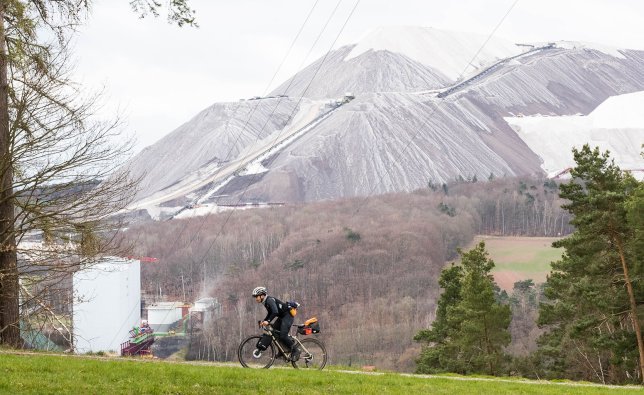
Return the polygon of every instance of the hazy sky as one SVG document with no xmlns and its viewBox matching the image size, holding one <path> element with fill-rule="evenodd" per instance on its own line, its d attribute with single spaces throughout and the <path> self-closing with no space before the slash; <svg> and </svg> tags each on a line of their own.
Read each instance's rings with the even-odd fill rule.
<svg viewBox="0 0 644 395">
<path fill-rule="evenodd" d="M 213 103 L 263 95 L 312 7 L 316 0 L 191 0 L 200 28 L 180 28 L 167 24 L 164 18 L 140 20 L 129 8 L 129 0 L 94 0 L 93 10 L 87 23 L 77 35 L 75 50 L 78 81 L 91 90 L 105 87 L 107 104 L 100 114 L 107 117 L 118 110 L 127 121 L 127 131 L 137 137 L 139 149 L 153 143 Z M 623 48 L 644 49 L 644 0 L 519 0 L 494 36 L 517 42 L 565 40 L 596 42 Z M 357 41 L 373 27 L 395 25 L 412 25 L 478 33 L 489 35 L 516 0 L 361 0 L 334 48 Z M 337 4 L 338 0 L 319 0 L 301 34 L 270 88 L 274 88 L 304 65 L 310 63 L 328 51 L 357 0 L 342 0 L 317 44 L 312 46 Z"/>
</svg>

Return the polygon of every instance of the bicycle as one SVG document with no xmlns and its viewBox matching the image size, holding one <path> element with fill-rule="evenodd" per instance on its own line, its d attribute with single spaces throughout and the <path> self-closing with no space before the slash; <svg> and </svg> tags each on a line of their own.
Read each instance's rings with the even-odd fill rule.
<svg viewBox="0 0 644 395">
<path fill-rule="evenodd" d="M 305 338 L 301 340 L 295 335 L 290 337 L 300 349 L 300 358 L 296 361 L 291 361 L 290 354 L 279 340 L 279 331 L 270 326 L 262 328 L 266 335 L 271 336 L 271 341 L 265 350 L 258 349 L 258 344 L 262 336 L 258 335 L 249 336 L 241 342 L 238 351 L 238 357 L 242 366 L 248 368 L 267 368 L 271 367 L 277 358 L 283 359 L 285 363 L 291 363 L 294 368 L 315 369 L 322 370 L 326 365 L 328 356 L 324 345 L 320 340 L 313 338 Z M 319 332 L 319 327 L 316 320 L 317 331 L 311 330 L 311 326 L 306 324 L 295 324 L 291 326 L 298 327 L 297 333 L 305 335 Z"/>
</svg>

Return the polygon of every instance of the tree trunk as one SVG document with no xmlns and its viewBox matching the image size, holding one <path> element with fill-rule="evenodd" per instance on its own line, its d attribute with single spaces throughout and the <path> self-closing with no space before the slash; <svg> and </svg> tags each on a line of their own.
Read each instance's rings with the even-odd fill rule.
<svg viewBox="0 0 644 395">
<path fill-rule="evenodd" d="M 626 263 L 625 255 L 621 241 L 616 236 L 615 239 L 619 252 L 621 262 L 630 303 L 631 313 L 631 317 L 636 335 L 639 353 L 640 377 L 640 381 L 644 382 L 644 344 L 637 314 L 637 306 L 627 264 Z"/>
<path fill-rule="evenodd" d="M 11 138 L 9 124 L 8 99 L 8 86 L 7 49 L 5 45 L 5 38 L 4 21 L 5 7 L 4 2 L 0 2 L 0 150 L 2 157 L 0 164 L 0 264 L 0 344 L 16 347 L 21 346 L 21 342 L 19 326 L 19 299 L 18 294 L 19 290 L 16 249 L 16 244 L 13 226 L 14 222 L 13 187 L 13 168 L 10 147 Z"/>
</svg>

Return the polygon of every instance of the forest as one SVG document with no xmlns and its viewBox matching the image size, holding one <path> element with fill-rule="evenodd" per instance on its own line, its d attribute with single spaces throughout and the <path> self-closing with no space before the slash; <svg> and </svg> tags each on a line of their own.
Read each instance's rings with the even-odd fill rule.
<svg viewBox="0 0 644 395">
<path fill-rule="evenodd" d="M 430 181 L 425 189 L 404 193 L 258 209 L 225 212 L 215 215 L 133 226 L 128 231 L 128 238 L 137 248 L 136 255 L 157 257 L 159 262 L 142 264 L 142 285 L 148 303 L 161 299 L 193 301 L 204 296 L 214 296 L 220 304 L 219 317 L 192 343 L 194 357 L 233 361 L 239 340 L 257 330 L 255 324 L 266 312 L 249 295 L 258 284 L 268 287 L 269 293 L 283 300 L 296 300 L 302 304 L 296 320 L 318 316 L 333 364 L 356 365 L 375 365 L 387 369 L 414 371 L 422 344 L 413 340 L 419 330 L 429 327 L 434 320 L 441 288 L 438 281 L 444 266 L 458 258 L 457 250 L 471 244 L 476 234 L 526 236 L 561 236 L 571 233 L 570 214 L 561 207 L 564 201 L 558 196 L 558 183 L 548 179 L 502 178 L 481 181 L 460 179 L 448 184 L 436 185 Z M 511 347 L 524 351 L 533 336 L 535 308 L 527 309 L 524 303 L 524 316 L 518 314 L 513 326 L 516 330 Z"/>
<path fill-rule="evenodd" d="M 561 207 L 572 215 L 570 222 L 575 228 L 571 235 L 556 240 L 552 246 L 565 249 L 563 255 L 551 264 L 551 270 L 539 292 L 530 280 L 515 283 L 512 298 L 500 291 L 490 273 L 495 265 L 488 255 L 483 241 L 469 251 L 458 250 L 462 258 L 459 264 L 444 268 L 438 281 L 442 289 L 435 318 L 430 328 L 419 331 L 414 339 L 424 344 L 416 370 L 423 373 L 454 372 L 463 374 L 518 375 L 539 379 L 565 378 L 615 384 L 644 382 L 644 342 L 641 329 L 642 303 L 644 299 L 642 256 L 644 252 L 643 224 L 644 214 L 644 184 L 614 164 L 608 152 L 603 153 L 586 145 L 579 149 L 572 149 L 576 167 L 571 170 L 571 180 L 560 185 L 559 195 L 568 201 Z M 510 343 L 527 332 L 533 332 L 536 346 L 526 348 L 523 356 L 511 352 Z"/>
</svg>

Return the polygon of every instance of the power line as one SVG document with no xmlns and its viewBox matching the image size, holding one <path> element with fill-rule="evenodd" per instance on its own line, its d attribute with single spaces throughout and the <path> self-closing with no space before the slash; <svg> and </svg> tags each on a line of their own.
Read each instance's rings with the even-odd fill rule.
<svg viewBox="0 0 644 395">
<path fill-rule="evenodd" d="M 295 81 L 295 76 L 290 78 L 287 86 L 282 93 L 278 97 L 277 102 L 266 119 L 264 123 L 257 134 L 256 142 L 259 141 L 259 137 L 271 118 L 275 113 L 276 110 L 282 102 L 283 98 L 288 92 Z M 317 44 L 340 5 L 343 0 L 338 0 L 337 3 L 320 32 L 311 46 L 307 54 L 303 59 L 297 70 L 301 69 Z M 290 122 L 297 111 L 303 97 L 303 94 L 294 107 L 285 124 L 285 126 Z M 277 136 L 273 143 L 269 145 L 269 151 L 274 147 L 276 142 L 281 134 L 281 131 Z M 241 170 L 246 165 L 242 162 L 235 171 Z M 250 118 L 249 116 L 247 123 L 249 122 Z M 313 78 L 315 78 L 314 74 Z"/>
<path fill-rule="evenodd" d="M 301 102 L 316 76 L 326 60 L 333 47 L 354 13 L 361 0 L 357 0 L 346 19 L 340 30 L 336 36 L 333 42 L 318 66 L 302 94 L 298 102 L 298 107 Z M 237 210 L 233 209 L 227 217 L 215 238 L 208 248 L 199 262 L 202 263 L 205 261 L 207 255 L 219 237 L 223 232 L 224 229 L 232 215 Z M 238 201 L 240 203 L 247 190 L 254 180 L 254 179 L 247 184 Z M 297 105 L 290 116 L 291 120 L 297 107 Z M 279 137 L 279 134 L 275 140 L 276 142 Z"/>
<path fill-rule="evenodd" d="M 307 85 L 293 111 L 289 117 L 289 121 L 293 116 L 320 69 L 331 51 L 337 40 L 349 21 L 361 0 L 358 0 L 355 4 L 334 41 L 331 47 L 320 63 L 313 76 Z M 458 78 L 460 80 L 467 70 L 487 44 L 518 2 L 520 0 L 515 0 L 505 14 L 497 24 L 476 52 L 460 74 Z M 233 209 L 226 218 L 218 233 L 202 257 L 197 263 L 200 264 L 204 262 L 208 254 L 222 233 L 229 220 L 237 209 Z M 405 152 L 413 142 L 420 132 L 419 130 L 412 137 L 402 150 L 401 154 Z M 428 116 L 428 118 L 432 116 L 437 111 L 444 100 L 440 100 Z M 238 200 L 238 204 L 242 200 L 244 195 L 249 187 L 254 182 L 250 181 L 244 189 Z M 384 179 L 384 174 L 380 179 L 371 189 L 367 195 L 367 198 L 373 191 Z M 354 214 L 354 216 L 360 211 L 360 206 Z M 277 105 L 271 113 L 273 115 Z M 296 79 L 293 76 L 291 83 Z M 275 141 L 280 137 L 278 136 Z M 202 227 L 205 220 L 202 223 Z"/>
<path fill-rule="evenodd" d="M 283 94 L 278 96 L 277 102 L 271 111 L 271 112 L 266 118 L 266 120 L 260 129 L 257 133 L 257 137 L 255 142 L 259 141 L 261 134 L 271 118 L 272 117 L 282 101 L 284 94 L 286 94 L 291 86 L 295 80 L 295 75 L 289 81 L 289 83 L 284 90 Z M 338 0 L 338 2 L 328 18 L 322 29 L 311 46 L 309 51 L 300 64 L 300 69 L 304 63 L 307 59 L 317 44 L 318 41 L 326 29 L 329 23 L 335 14 L 342 0 Z M 192 237 L 187 244 L 190 245 L 195 240 L 197 236 L 201 231 L 206 220 L 206 217 L 211 213 L 213 208 L 218 206 L 217 205 L 222 197 L 218 197 L 213 206 L 204 217 Z M 285 124 L 284 129 L 293 117 L 300 104 L 302 101 L 303 95 L 294 107 Z M 281 135 L 281 130 L 276 137 L 270 145 L 267 151 L 269 151 L 274 148 L 277 143 L 277 141 Z M 221 231 L 216 235 L 214 243 L 217 239 L 223 230 L 223 227 L 227 224 L 230 217 L 235 210 L 233 209 L 222 226 Z M 236 172 L 242 169 L 245 165 L 244 161 L 242 161 L 235 171 Z M 253 182 L 247 184 L 242 194 L 242 198 L 248 188 Z M 304 23 L 298 33 L 298 37 L 304 27 Z M 244 126 L 245 127 L 250 121 L 250 115 Z M 203 264 L 203 258 L 196 263 L 198 264 Z M 206 252 L 206 254 L 210 251 L 211 245 Z M 295 42 L 294 40 L 290 47 L 292 48 Z M 241 198 L 240 198 L 237 203 L 241 202 Z M 205 277 L 205 267 L 204 269 L 204 279 Z M 258 103 L 255 109 L 260 104 Z M 308 16 L 307 19 L 308 22 Z"/>
<path fill-rule="evenodd" d="M 332 44 L 315 71 L 313 76 L 307 85 L 302 94 L 289 118 L 289 122 L 297 110 L 304 97 L 332 49 L 340 35 L 343 31 L 361 0 L 358 0 L 352 9 Z M 491 39 L 500 26 L 516 5 L 519 0 L 515 0 L 511 6 L 494 28 L 476 52 L 460 74 L 457 80 L 460 80 L 477 57 Z M 201 259 L 196 263 L 204 264 L 207 256 L 210 251 L 223 232 L 226 226 L 236 209 L 232 208 L 214 239 L 209 245 Z M 385 176 L 381 176 L 379 181 L 373 186 L 365 198 L 362 203 L 354 213 L 352 217 L 358 213 L 361 207 L 373 191 L 383 180 Z M 401 151 L 401 155 L 408 149 L 420 132 L 421 131 L 417 131 Z M 243 191 L 237 202 L 240 203 L 248 189 L 254 182 L 255 174 L 253 179 L 247 183 Z M 430 118 L 438 109 L 445 99 L 441 99 L 427 117 Z M 271 149 L 276 143 L 279 138 L 279 133 L 271 146 Z M 269 117 L 273 115 L 279 103 L 279 99 L 277 104 L 274 108 Z M 268 121 L 266 121 L 259 133 L 263 130 Z M 291 79 L 291 83 L 295 80 L 295 76 Z M 284 90 L 287 91 L 291 84 Z M 205 222 L 205 217 L 201 225 Z M 200 228 L 196 233 L 202 229 Z M 326 28 L 326 23 L 324 29 Z"/>
<path fill-rule="evenodd" d="M 308 22 L 320 0 L 316 0 L 315 2 L 307 14 L 306 18 L 299 28 L 297 33 L 277 68 L 271 79 L 264 90 L 264 94 L 268 91 L 292 50 Z M 241 135 L 245 130 L 252 116 L 260 103 L 258 101 L 240 130 L 235 141 L 231 146 L 223 162 L 226 162 L 230 156 L 235 146 Z M 186 223 L 182 228 L 178 236 L 174 237 L 174 242 L 169 250 L 170 252 L 175 248 L 186 229 L 187 229 L 188 223 Z M 228 120 L 224 129 L 224 135 L 228 130 L 231 120 L 234 119 L 235 115 L 243 102 L 239 102 L 233 111 L 232 115 Z M 164 320 L 164 322 L 170 312 L 168 311 Z M 194 236 L 189 242 L 188 245 L 194 240 Z M 202 222 L 202 227 L 205 220 L 205 216 Z M 220 167 L 215 174 L 221 170 Z M 126 323 L 122 322 L 121 327 Z M 257 139 L 259 139 L 260 130 Z"/>
<path fill-rule="evenodd" d="M 292 119 L 302 101 L 312 82 L 317 75 L 317 73 L 325 61 L 328 55 L 337 41 L 340 35 L 343 31 L 361 0 L 358 0 L 352 9 L 350 13 L 329 49 L 318 67 L 311 80 L 302 94 L 290 115 L 286 124 Z M 228 216 L 217 235 L 204 254 L 201 260 L 197 261 L 197 264 L 203 264 L 207 255 L 214 244 L 222 233 L 231 216 L 236 211 L 233 209 Z M 308 53 L 307 56 L 308 57 L 324 31 L 335 14 L 342 0 L 339 0 L 324 26 L 321 32 L 316 39 Z M 259 133 L 258 131 L 257 140 L 258 140 L 261 133 L 268 122 L 268 120 L 274 113 L 282 98 L 279 96 L 277 105 L 273 109 L 266 122 L 262 127 Z M 188 243 L 188 244 L 192 243 L 202 229 L 206 219 L 206 215 L 201 222 L 200 226 Z M 173 247 L 177 244 L 180 237 L 187 227 L 187 222 L 180 234 L 175 240 Z M 242 199 L 246 191 L 251 184 L 251 183 L 246 185 L 243 193 L 242 193 L 238 202 Z M 286 93 L 295 80 L 294 76 L 285 90 Z M 242 132 L 248 124 L 252 116 L 252 112 L 243 127 Z M 278 135 L 269 149 L 273 148 L 279 138 L 279 133 Z M 305 21 L 307 22 L 313 9 L 317 3 L 317 0 Z M 306 23 L 304 23 L 300 29 L 296 38 L 299 36 Z M 259 105 L 259 101 L 255 107 L 255 108 L 256 109 Z M 292 49 L 295 39 L 291 45 Z M 277 75 L 277 71 L 273 77 L 273 78 Z M 306 58 L 302 61 L 305 62 Z"/>
<path fill-rule="evenodd" d="M 317 0 L 315 2 L 309 11 L 304 21 L 301 25 L 296 35 L 292 41 L 285 55 L 282 59 L 271 79 L 264 90 L 264 93 L 266 93 L 274 81 L 279 72 L 282 68 L 286 60 L 290 54 L 296 42 L 299 38 L 315 9 L 319 1 Z M 248 116 L 245 123 L 239 131 L 234 142 L 231 145 L 222 163 L 227 162 L 231 155 L 233 150 L 249 123 L 255 111 L 260 104 L 258 101 Z M 240 101 L 235 108 L 231 117 L 227 121 L 223 132 L 224 136 L 228 130 L 230 123 L 235 117 L 235 115 L 242 104 Z M 175 237 L 174 242 L 169 250 L 172 251 L 176 246 L 187 228 L 188 224 L 186 223 L 182 228 L 178 236 Z M 215 171 L 214 177 L 220 172 L 223 167 L 221 167 Z M 187 244 L 189 245 L 194 239 L 194 235 Z M 259 141 L 259 132 L 256 141 Z M 209 211 L 206 215 L 210 214 Z"/>
<path fill-rule="evenodd" d="M 276 71 L 267 85 L 264 91 L 264 95 L 265 95 L 275 79 L 279 71 L 284 64 L 294 46 L 295 43 L 299 37 L 313 12 L 317 5 L 320 0 L 316 0 L 314 4 L 310 10 L 305 20 L 298 31 L 296 36 L 291 43 L 288 49 L 286 54 L 279 65 Z"/>
<path fill-rule="evenodd" d="M 457 81 L 461 80 L 467 70 L 487 44 L 518 2 L 520 0 L 515 0 L 501 19 L 493 29 L 486 39 L 472 57 L 457 78 Z M 352 216 L 352 217 L 356 215 L 369 197 L 372 194 L 376 187 L 380 185 L 384 179 L 384 175 L 381 175 L 380 179 L 374 184 L 365 197 L 362 202 Z M 399 155 L 401 157 L 419 134 L 421 129 L 419 127 L 416 132 L 403 148 Z M 440 106 L 445 100 L 444 98 L 440 98 L 440 99 L 433 109 L 425 119 L 431 118 L 438 110 Z M 393 165 L 397 164 L 397 161 L 394 161 Z M 386 166 L 385 171 L 389 174 Z M 426 121 L 423 124 L 428 125 Z"/>
</svg>

